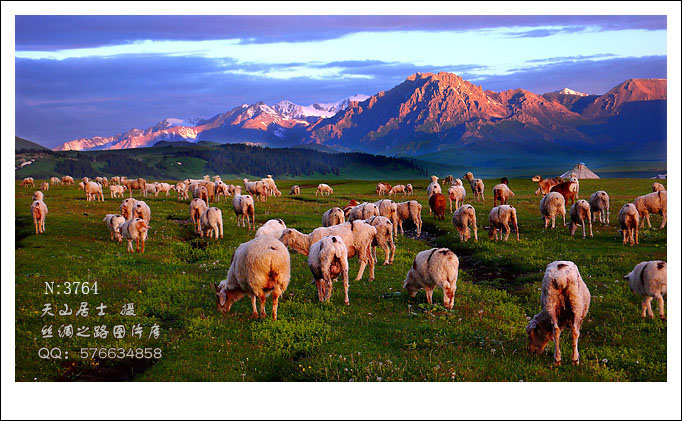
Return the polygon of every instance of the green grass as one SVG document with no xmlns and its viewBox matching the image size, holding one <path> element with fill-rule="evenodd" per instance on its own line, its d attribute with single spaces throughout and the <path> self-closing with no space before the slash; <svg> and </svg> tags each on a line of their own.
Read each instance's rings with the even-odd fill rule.
<svg viewBox="0 0 682 421">
<path fill-rule="evenodd" d="M 518 209 L 521 241 L 491 242 L 483 229 L 493 202 L 489 192 L 485 204 L 476 204 L 480 241 L 461 244 L 449 220 L 435 221 L 428 213 L 425 190 L 429 180 L 403 180 L 414 185 L 416 197 L 423 205 L 424 235 L 416 240 L 412 228 L 398 239 L 394 265 L 376 267 L 376 281 L 350 281 L 350 306 L 343 306 L 343 287 L 336 282 L 331 303 L 318 304 L 305 256 L 291 252 L 291 284 L 280 301 L 279 320 L 249 320 L 250 302 L 246 299 L 235 304 L 229 316 L 218 315 L 211 283 L 224 279 L 235 247 L 253 237 L 253 232 L 237 227 L 234 215 L 225 201 L 216 204 L 224 211 L 225 237 L 219 241 L 196 238 L 188 219 L 188 202 L 178 202 L 174 196 L 146 199 L 152 210 L 151 231 L 145 254 L 126 254 L 125 245 L 112 242 L 102 219 L 106 213 L 117 213 L 120 199 L 110 199 L 106 190 L 104 202 L 85 202 L 83 192 L 73 187 L 51 187 L 44 198 L 49 210 L 45 235 L 35 236 L 29 210 L 33 189 L 15 187 L 16 381 L 89 380 L 196 381 L 666 381 L 667 362 L 666 321 L 639 318 L 640 302 L 621 278 L 643 260 L 666 259 L 666 231 L 644 228 L 639 246 L 623 246 L 617 231 L 617 214 L 622 204 L 650 191 L 651 180 L 582 180 L 579 196 L 584 197 L 601 188 L 611 194 L 611 226 L 594 225 L 594 238 L 569 237 L 566 227 L 543 231 L 532 181 L 511 179 L 510 185 L 517 195 L 509 203 Z M 540 309 L 539 292 L 544 267 L 553 260 L 574 260 L 592 294 L 591 307 L 580 336 L 581 366 L 553 366 L 550 347 L 541 356 L 527 355 L 525 324 Z M 316 182 L 278 181 L 282 196 L 255 205 L 257 222 L 280 217 L 290 226 L 307 233 L 319 226 L 322 213 L 330 207 L 346 204 L 350 198 L 375 201 L 374 182 L 333 180 L 334 196 L 314 197 Z M 442 291 L 434 292 L 434 305 L 428 306 L 423 292 L 409 300 L 401 285 L 416 253 L 436 245 L 450 247 L 460 258 L 461 268 L 453 311 L 442 308 Z M 160 340 L 42 339 L 41 329 L 45 323 L 89 326 L 139 323 L 146 328 L 157 322 L 161 327 Z M 161 347 L 164 357 L 150 363 L 130 359 L 85 361 L 75 357 L 80 346 L 120 347 Z M 98 281 L 100 296 L 45 295 L 45 281 Z M 82 300 L 91 304 L 91 316 L 83 321 L 73 316 L 46 321 L 40 314 L 44 303 L 77 308 Z M 37 358 L 38 348 L 58 346 L 72 355 L 69 360 L 53 361 Z M 122 303 L 135 302 L 138 318 L 129 320 L 118 314 Z M 566 361 L 570 355 L 570 334 L 564 333 L 561 347 Z M 112 311 L 102 318 L 92 314 L 101 301 Z M 296 198 L 286 195 L 293 183 L 302 185 L 303 194 Z M 357 273 L 357 259 L 351 259 L 351 277 Z M 656 228 L 661 218 L 654 215 L 652 222 Z M 486 180 L 487 192 L 496 181 Z"/>
</svg>

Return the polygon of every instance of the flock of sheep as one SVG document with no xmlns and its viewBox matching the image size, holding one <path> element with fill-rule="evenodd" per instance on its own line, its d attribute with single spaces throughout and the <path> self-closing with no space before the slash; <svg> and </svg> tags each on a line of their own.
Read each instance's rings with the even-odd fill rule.
<svg viewBox="0 0 682 421">
<path fill-rule="evenodd" d="M 277 319 L 278 300 L 290 282 L 290 249 L 307 256 L 320 303 L 330 299 L 334 281 L 341 277 L 344 285 L 344 304 L 350 305 L 348 259 L 357 256 L 360 264 L 355 280 L 360 280 L 368 266 L 370 281 L 374 281 L 377 245 L 385 251 L 385 265 L 393 263 L 398 227 L 403 235 L 402 221 L 410 220 L 415 224 L 417 235 L 422 233 L 421 205 L 416 199 L 398 203 L 390 199 L 381 199 L 375 203 L 350 201 L 346 207 L 333 207 L 322 214 L 322 225 L 307 235 L 287 226 L 282 219 L 270 219 L 256 231 L 255 238 L 240 245 L 234 254 L 226 279 L 214 285 L 218 311 L 228 313 L 233 303 L 246 296 L 251 299 L 254 317 L 266 317 L 265 304 L 267 296 L 272 296 L 272 318 Z M 83 190 L 87 200 L 104 200 L 103 187 L 109 187 L 111 198 L 122 197 L 127 189 L 131 197 L 122 200 L 118 214 L 107 214 L 104 220 L 110 232 L 110 239 L 120 242 L 127 240 L 129 252 L 144 252 L 152 211 L 144 201 L 133 199 L 133 191 L 138 189 L 143 197 L 176 191 L 178 200 L 191 198 L 189 212 L 196 234 L 223 238 L 223 215 L 219 207 L 209 207 L 209 203 L 231 196 L 237 225 L 255 229 L 254 198 L 264 202 L 271 196 L 281 196 L 272 176 L 256 181 L 243 180 L 243 186 L 223 183 L 219 176 L 205 176 L 200 180 L 187 179 L 174 185 L 166 183 L 149 183 L 142 178 L 111 177 L 82 178 L 78 188 Z M 572 363 L 579 362 L 578 341 L 581 326 L 590 305 L 590 293 L 575 264 L 568 261 L 555 261 L 546 266 L 540 301 L 542 309 L 526 326 L 529 353 L 542 353 L 551 339 L 555 344 L 555 362 L 560 363 L 559 336 L 564 328 L 571 328 L 573 349 Z M 538 206 L 546 227 L 555 228 L 557 215 L 561 215 L 566 227 L 566 203 L 571 200 L 568 229 L 571 237 L 580 225 L 586 239 L 586 224 L 592 237 L 592 221 L 609 224 L 609 195 L 603 191 L 594 192 L 588 201 L 578 200 L 579 180 L 573 176 L 568 182 L 559 178 L 545 179 L 538 176 L 532 178 L 539 186 L 536 195 L 543 194 Z M 412 298 L 423 288 L 429 305 L 435 288 L 442 289 L 445 308 L 453 309 L 459 266 L 458 257 L 448 248 L 434 248 L 417 253 L 402 285 Z M 661 184 L 654 183 L 652 192 L 624 205 L 618 215 L 624 243 L 638 244 L 638 229 L 651 214 L 662 214 L 661 230 L 665 227 L 667 210 L 667 193 Z M 661 318 L 665 318 L 663 297 L 667 294 L 667 267 L 664 261 L 641 262 L 625 277 L 634 293 L 643 296 L 642 317 L 653 316 L 651 301 L 656 298 Z M 504 177 L 493 189 L 493 207 L 488 216 L 490 240 L 508 239 L 512 229 L 520 241 L 516 209 L 506 203 L 514 194 Z M 476 212 L 473 205 L 463 203 L 466 193 L 462 181 L 449 176 L 445 180 L 453 224 L 462 242 L 469 241 L 473 229 L 474 239 L 478 241 Z M 47 210 L 43 198 L 50 185 L 45 181 L 34 194 L 31 209 L 37 235 L 44 233 Z M 427 190 L 430 211 L 437 219 L 443 219 L 447 206 L 438 177 L 433 176 Z M 412 184 L 391 186 L 387 183 L 378 183 L 375 191 L 381 196 L 414 195 Z M 463 176 L 469 182 L 475 202 L 484 202 L 485 183 L 469 172 Z M 71 176 L 52 177 L 51 184 L 75 184 Z M 334 191 L 328 184 L 319 184 L 315 194 L 331 195 Z M 20 186 L 35 186 L 32 177 L 26 177 Z M 289 195 L 300 195 L 300 186 L 293 185 Z"/>
</svg>

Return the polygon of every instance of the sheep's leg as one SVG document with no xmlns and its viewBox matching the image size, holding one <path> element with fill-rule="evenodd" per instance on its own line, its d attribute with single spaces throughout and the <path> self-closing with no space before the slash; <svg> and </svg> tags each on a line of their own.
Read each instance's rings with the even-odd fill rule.
<svg viewBox="0 0 682 421">
<path fill-rule="evenodd" d="M 432 299 L 433 289 L 426 287 L 424 287 L 428 304 L 431 305 L 432 303 Z"/>
<path fill-rule="evenodd" d="M 556 229 L 555 228 L 556 215 L 553 215 L 551 218 L 552 225 L 551 226 L 552 229 Z"/>
<path fill-rule="evenodd" d="M 646 215 L 646 219 L 648 226 L 648 228 L 651 228 L 650 218 L 650 214 L 648 212 Z"/>
<path fill-rule="evenodd" d="M 333 290 L 333 283 L 332 279 L 327 279 L 326 281 L 325 300 L 325 301 L 329 301 L 331 298 Z"/>
<path fill-rule="evenodd" d="M 267 317 L 266 310 L 265 312 L 265 307 L 266 295 L 263 293 L 262 292 L 260 296 L 259 294 L 260 312 L 260 317 L 263 318 Z"/>
<path fill-rule="evenodd" d="M 272 293 L 272 301 L 273 299 L 272 306 L 272 314 L 273 320 L 277 320 L 278 301 L 281 294 L 281 290 L 277 287 L 276 286 Z"/>
<path fill-rule="evenodd" d="M 391 264 L 393 264 L 396 250 L 396 247 L 394 241 L 391 239 L 390 243 L 389 243 L 391 251 L 390 265 Z"/>
<path fill-rule="evenodd" d="M 586 226 L 585 228 L 586 223 L 584 219 L 582 219 L 581 222 L 583 234 L 583 239 L 587 238 L 586 237 Z"/>
<path fill-rule="evenodd" d="M 511 232 L 511 230 L 508 224 L 509 223 L 505 223 L 504 225 L 504 229 L 506 232 L 504 239 L 505 243 L 507 241 Z M 501 237 L 501 232 L 500 235 Z"/>
<path fill-rule="evenodd" d="M 589 226 L 590 234 L 591 237 L 593 237 L 592 222 L 588 217 Z"/>
<path fill-rule="evenodd" d="M 220 233 L 219 233 L 220 235 L 221 240 L 223 237 L 223 223 L 221 219 L 219 226 Z"/>
<path fill-rule="evenodd" d="M 641 317 L 644 318 L 646 317 L 647 308 L 646 299 L 645 297 L 642 301 L 641 306 L 642 308 Z"/>
<path fill-rule="evenodd" d="M 579 365 L 579 358 L 578 343 L 580 334 L 580 330 L 579 327 L 576 327 L 576 322 L 574 319 L 574 325 L 572 329 L 572 364 L 575 365 Z"/>
<path fill-rule="evenodd" d="M 560 338 L 561 330 L 555 322 L 554 333 L 555 351 L 554 356 L 555 364 L 558 365 L 561 363 L 561 353 L 559 344 L 560 342 Z"/>
<path fill-rule="evenodd" d="M 404 235 L 403 225 L 402 224 L 402 220 L 399 220 L 399 226 L 401 235 Z"/>
<path fill-rule="evenodd" d="M 665 320 L 666 317 L 665 314 L 664 300 L 662 295 L 661 294 L 657 294 L 655 298 L 657 299 L 658 307 L 659 311 L 659 315 L 662 320 Z"/>
<path fill-rule="evenodd" d="M 135 252 L 134 251 L 133 245 L 132 244 L 132 240 L 128 240 L 128 244 L 127 251 L 131 253 Z"/>
<path fill-rule="evenodd" d="M 323 302 L 324 300 L 323 296 L 323 292 L 322 279 L 315 279 L 315 281 L 318 293 L 318 298 L 319 302 Z"/>
<path fill-rule="evenodd" d="M 549 218 L 545 216 L 543 216 L 544 221 L 545 225 L 544 223 L 544 229 L 546 229 L 548 227 L 549 223 Z"/>
<path fill-rule="evenodd" d="M 650 318 L 653 318 L 653 311 L 651 305 L 651 303 L 653 299 L 653 297 L 646 297 L 645 300 L 646 305 L 647 313 Z"/>
<path fill-rule="evenodd" d="M 382 247 L 384 251 L 385 255 L 385 260 L 384 265 L 388 265 L 391 263 L 392 263 L 390 258 L 391 256 L 391 250 L 388 244 L 385 243 Z M 376 258 L 375 261 L 376 262 L 377 262 Z"/>
<path fill-rule="evenodd" d="M 35 216 L 33 217 L 34 223 L 34 224 L 36 235 L 40 234 L 39 233 L 39 223 L 36 217 Z"/>
<path fill-rule="evenodd" d="M 667 212 L 662 212 L 662 218 L 663 216 L 662 223 L 659 229 L 663 229 L 665 227 L 667 220 Z"/>
<path fill-rule="evenodd" d="M 250 317 L 251 319 L 255 319 L 258 318 L 258 313 L 256 303 L 256 297 L 257 296 L 253 295 L 249 298 L 251 298 L 252 308 L 252 313 Z"/>
<path fill-rule="evenodd" d="M 566 226 L 566 219 L 565 208 L 563 214 L 562 212 L 563 226 Z"/>
<path fill-rule="evenodd" d="M 141 253 L 144 253 L 145 245 L 145 241 L 143 238 L 141 241 Z"/>
</svg>

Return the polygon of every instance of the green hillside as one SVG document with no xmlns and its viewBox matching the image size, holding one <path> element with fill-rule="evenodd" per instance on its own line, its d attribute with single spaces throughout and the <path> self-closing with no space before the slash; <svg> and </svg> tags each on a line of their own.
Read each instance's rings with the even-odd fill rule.
<svg viewBox="0 0 682 421">
<path fill-rule="evenodd" d="M 15 152 L 21 150 L 49 150 L 49 148 L 43 146 L 25 139 L 15 136 Z"/>
</svg>

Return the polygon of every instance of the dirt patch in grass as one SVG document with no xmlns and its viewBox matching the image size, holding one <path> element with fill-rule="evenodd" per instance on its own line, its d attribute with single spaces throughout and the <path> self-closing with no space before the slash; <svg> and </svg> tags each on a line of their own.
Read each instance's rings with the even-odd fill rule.
<svg viewBox="0 0 682 421">
<path fill-rule="evenodd" d="M 130 381 L 155 364 L 156 360 L 150 359 L 127 359 L 115 364 L 111 364 L 107 361 L 95 360 L 96 365 L 84 367 L 82 364 L 65 362 L 62 365 L 67 369 L 63 374 L 57 377 L 54 381 L 61 382 L 79 381 L 88 382 L 117 382 Z"/>
</svg>

